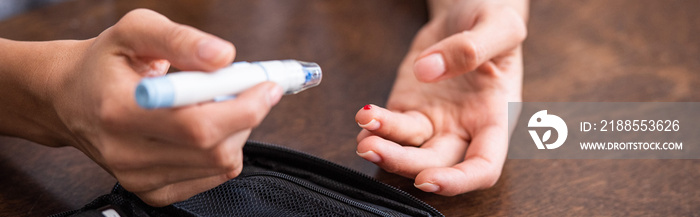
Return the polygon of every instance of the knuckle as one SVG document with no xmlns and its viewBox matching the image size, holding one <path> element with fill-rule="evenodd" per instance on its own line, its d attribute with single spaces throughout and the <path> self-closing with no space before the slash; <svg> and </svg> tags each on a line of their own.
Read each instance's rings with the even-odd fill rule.
<svg viewBox="0 0 700 217">
<path fill-rule="evenodd" d="M 131 11 L 130 11 L 123 16 L 114 26 L 115 29 L 120 30 L 125 27 L 133 23 L 137 23 L 136 21 L 142 17 L 143 17 L 146 9 L 136 9 Z"/>
<path fill-rule="evenodd" d="M 194 119 L 185 121 L 185 129 L 184 136 L 187 142 L 195 146 L 195 147 L 203 149 L 209 148 L 215 142 L 216 138 L 216 133 L 217 129 L 211 121 L 203 119 Z"/>
<path fill-rule="evenodd" d="M 151 206 L 156 207 L 161 207 L 166 206 L 176 201 L 171 193 L 167 192 L 163 193 L 159 192 L 147 192 L 145 193 L 138 193 L 136 194 L 142 201 Z"/>
<path fill-rule="evenodd" d="M 124 18 L 129 19 L 137 19 L 143 16 L 149 15 L 155 13 L 154 11 L 148 9 L 142 8 L 138 8 L 133 10 L 132 10 L 126 14 L 125 14 Z"/>
<path fill-rule="evenodd" d="M 527 28 L 525 22 L 515 10 L 511 8 L 507 8 L 506 14 L 508 14 L 512 17 L 509 23 L 511 25 L 506 28 L 510 29 L 512 35 L 519 43 L 525 40 L 527 36 Z"/>
<path fill-rule="evenodd" d="M 226 179 L 230 180 L 231 179 L 235 178 L 241 174 L 243 168 L 242 166 L 238 166 L 226 174 Z"/>
<path fill-rule="evenodd" d="M 498 181 L 498 178 L 501 177 L 501 171 L 499 170 L 492 170 L 493 172 L 488 173 L 485 178 L 484 181 L 484 185 L 481 187 L 486 188 L 490 188 L 494 186 L 495 186 Z"/>
<path fill-rule="evenodd" d="M 256 104 L 253 104 L 253 105 L 245 107 L 245 108 L 241 110 L 241 116 L 242 118 L 241 123 L 248 128 L 256 127 L 257 126 L 261 123 L 265 116 L 264 109 L 263 111 L 260 107 L 262 106 L 252 106 Z"/>
<path fill-rule="evenodd" d="M 186 47 L 183 46 L 189 46 L 192 44 L 184 43 L 191 38 L 192 29 L 191 27 L 179 24 L 175 24 L 168 30 L 168 34 L 162 34 L 163 40 L 171 46 L 168 48 L 172 49 L 172 52 L 181 51 Z"/>
<path fill-rule="evenodd" d="M 474 43 L 470 38 L 469 34 L 472 33 L 465 31 L 461 33 L 466 40 L 458 46 L 453 49 L 456 49 L 457 58 L 454 58 L 455 64 L 459 66 L 463 67 L 464 71 L 471 71 L 475 69 L 479 60 L 484 57 L 481 57 L 482 53 L 481 48 Z"/>
<path fill-rule="evenodd" d="M 131 192 L 145 192 L 157 188 L 157 185 L 144 179 L 133 176 L 115 174 L 116 177 L 119 182 L 124 188 L 125 189 Z"/>
<path fill-rule="evenodd" d="M 494 168 L 490 168 L 485 174 L 482 178 L 480 189 L 486 189 L 495 186 L 499 179 L 501 174 L 501 170 L 499 169 Z"/>
<path fill-rule="evenodd" d="M 242 164 L 242 156 L 241 158 L 242 153 L 238 150 L 228 150 L 224 148 L 215 148 L 212 152 L 211 156 L 214 166 L 228 170 L 238 169 Z"/>
<path fill-rule="evenodd" d="M 525 24 L 524 21 L 520 20 L 519 22 L 515 22 L 515 23 L 512 29 L 514 29 L 514 35 L 517 39 L 520 42 L 524 41 L 527 37 L 527 29 Z"/>
<path fill-rule="evenodd" d="M 100 108 L 96 111 L 98 111 L 97 117 L 99 121 L 101 126 L 107 129 L 113 130 L 118 129 L 125 129 L 122 124 L 125 123 L 125 112 L 123 111 L 121 106 L 119 106 L 119 102 L 114 102 L 108 98 L 101 103 Z"/>
<path fill-rule="evenodd" d="M 506 5 L 499 5 L 494 8 L 494 13 L 499 14 L 504 18 L 508 20 L 507 25 L 503 29 L 510 30 L 510 34 L 519 42 L 521 42 L 526 39 L 527 34 L 527 30 L 526 26 L 525 21 L 517 11 L 513 8 Z"/>
<path fill-rule="evenodd" d="M 381 167 L 388 172 L 398 174 L 401 170 L 400 166 L 391 164 L 386 164 Z"/>
<path fill-rule="evenodd" d="M 398 174 L 405 176 L 407 176 L 404 174 L 407 174 L 405 170 L 404 172 L 404 169 L 401 164 L 395 163 L 386 163 L 382 165 L 382 168 L 388 172 Z"/>
<path fill-rule="evenodd" d="M 120 175 L 119 173 L 115 173 L 115 176 L 119 182 L 120 185 L 125 189 L 131 192 L 140 192 L 144 191 L 144 188 L 140 186 L 140 182 L 134 180 L 128 176 Z"/>
<path fill-rule="evenodd" d="M 411 137 L 410 137 L 404 142 L 408 145 L 416 146 L 420 146 L 422 144 L 427 140 L 426 136 L 413 136 Z"/>
<path fill-rule="evenodd" d="M 163 20 L 163 19 L 167 20 L 168 19 L 164 16 L 152 10 L 144 8 L 138 8 L 130 11 L 122 17 L 118 23 L 118 26 L 120 23 L 124 24 L 137 25 L 145 27 L 147 26 L 147 23 L 143 23 L 145 19 L 159 19 Z"/>
<path fill-rule="evenodd" d="M 121 34 L 129 34 L 130 29 L 135 25 L 139 25 L 143 22 L 143 18 L 151 15 L 155 13 L 154 11 L 147 9 L 140 8 L 131 11 L 124 15 L 113 27 L 115 31 L 112 33 Z"/>
<path fill-rule="evenodd" d="M 115 153 L 111 153 L 109 154 L 103 155 L 103 159 L 105 164 L 112 170 L 115 171 L 119 171 L 126 170 L 134 168 L 134 164 L 133 162 L 128 160 L 121 156 L 121 154 Z"/>
</svg>

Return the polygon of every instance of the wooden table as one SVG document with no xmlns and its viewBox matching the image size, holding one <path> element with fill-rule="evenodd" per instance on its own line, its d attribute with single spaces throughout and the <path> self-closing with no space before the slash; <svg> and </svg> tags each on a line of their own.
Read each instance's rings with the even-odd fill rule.
<svg viewBox="0 0 700 217">
<path fill-rule="evenodd" d="M 452 197 L 423 193 L 414 188 L 411 180 L 387 173 L 355 155 L 355 137 L 359 129 L 354 121 L 354 113 L 367 103 L 383 105 L 389 93 L 396 69 L 416 32 L 427 20 L 426 4 L 421 0 L 365 1 L 329 1 L 273 0 L 251 1 L 206 0 L 194 1 L 123 0 L 117 1 L 74 0 L 43 8 L 0 22 L 0 37 L 22 40 L 84 39 L 93 37 L 116 22 L 125 13 L 137 7 L 151 8 L 178 22 L 193 26 L 233 42 L 237 49 L 237 60 L 298 59 L 316 61 L 324 68 L 323 85 L 297 95 L 286 96 L 254 132 L 251 139 L 280 144 L 310 153 L 366 173 L 419 197 L 448 216 L 638 216 L 700 216 L 700 162 L 696 160 L 507 160 L 501 180 L 493 188 Z M 700 1 L 609 0 L 573 1 L 539 0 L 532 2 L 528 38 L 524 44 L 525 74 L 524 101 L 699 101 L 700 96 L 695 88 L 700 85 Z M 110 190 L 116 180 L 77 150 L 70 148 L 49 148 L 19 139 L 0 136 L 0 216 L 41 216 L 78 208 Z"/>
</svg>

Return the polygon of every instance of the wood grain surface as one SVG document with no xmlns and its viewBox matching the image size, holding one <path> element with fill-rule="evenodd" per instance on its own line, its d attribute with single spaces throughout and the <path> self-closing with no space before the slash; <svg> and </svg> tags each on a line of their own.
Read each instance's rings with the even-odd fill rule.
<svg viewBox="0 0 700 217">
<path fill-rule="evenodd" d="M 700 160 L 507 160 L 502 177 L 494 188 L 448 197 L 421 192 L 412 186 L 412 181 L 383 171 L 355 154 L 355 137 L 360 129 L 354 121 L 355 112 L 367 103 L 384 105 L 392 85 L 396 69 L 416 32 L 428 19 L 425 2 L 419 0 L 351 1 L 313 1 L 293 0 L 283 1 L 173 0 L 169 1 L 147 0 L 73 0 L 34 10 L 0 22 L 0 37 L 18 40 L 87 39 L 95 36 L 118 21 L 125 13 L 135 8 L 150 8 L 174 20 L 216 35 L 234 43 L 237 50 L 237 60 L 301 59 L 319 63 L 324 71 L 324 79 L 321 85 L 296 95 L 286 96 L 254 132 L 250 139 L 283 145 L 313 154 L 363 172 L 405 190 L 432 205 L 448 216 L 699 216 L 700 210 Z M 528 37 L 524 44 L 525 75 L 523 93 L 524 101 L 568 102 L 589 101 L 699 101 L 700 97 L 696 89 L 700 84 L 700 1 L 608 0 L 573 1 L 538 0 L 531 3 Z M 49 148 L 20 139 L 0 136 L 0 216 L 42 216 L 78 208 L 100 195 L 108 193 L 116 180 L 80 152 L 70 147 Z"/>
</svg>

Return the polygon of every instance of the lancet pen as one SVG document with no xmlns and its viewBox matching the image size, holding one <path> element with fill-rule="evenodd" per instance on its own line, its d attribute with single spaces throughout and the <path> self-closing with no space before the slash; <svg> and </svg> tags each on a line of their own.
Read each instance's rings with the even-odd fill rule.
<svg viewBox="0 0 700 217">
<path fill-rule="evenodd" d="M 135 97 L 137 102 L 141 107 L 149 109 L 176 107 L 210 101 L 218 101 L 231 98 L 237 94 L 262 82 L 269 81 L 275 82 L 283 88 L 286 94 L 293 94 L 318 85 L 322 78 L 321 68 L 316 63 L 293 60 L 274 60 L 270 61 L 250 62 L 236 62 L 225 68 L 210 73 L 189 71 L 170 73 L 164 76 L 142 79 L 136 88 Z"/>
</svg>

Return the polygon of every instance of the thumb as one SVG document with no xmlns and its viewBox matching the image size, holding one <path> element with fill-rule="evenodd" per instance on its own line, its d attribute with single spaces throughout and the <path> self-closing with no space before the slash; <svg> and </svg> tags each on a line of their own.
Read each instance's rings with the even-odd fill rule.
<svg viewBox="0 0 700 217">
<path fill-rule="evenodd" d="M 434 82 L 442 80 L 475 70 L 479 66 L 493 58 L 503 54 L 517 47 L 526 38 L 526 30 L 524 21 L 513 8 L 505 7 L 490 7 L 482 10 L 476 17 L 476 22 L 473 27 L 465 31 L 452 35 L 433 45 L 425 50 L 419 55 L 414 64 L 414 72 L 417 79 L 423 82 Z"/>
<path fill-rule="evenodd" d="M 164 16 L 148 9 L 136 9 L 127 14 L 110 30 L 109 35 L 114 40 L 131 52 L 127 54 L 137 58 L 143 58 L 148 60 L 157 59 L 166 59 L 174 66 L 182 70 L 191 70 L 212 71 L 225 66 L 231 63 L 235 55 L 233 44 L 217 37 L 203 32 L 191 27 L 175 23 Z"/>
</svg>

